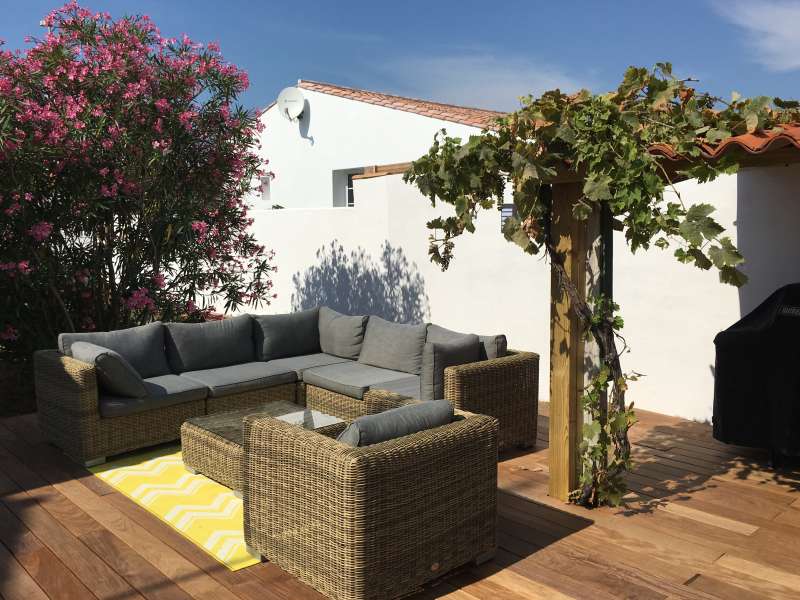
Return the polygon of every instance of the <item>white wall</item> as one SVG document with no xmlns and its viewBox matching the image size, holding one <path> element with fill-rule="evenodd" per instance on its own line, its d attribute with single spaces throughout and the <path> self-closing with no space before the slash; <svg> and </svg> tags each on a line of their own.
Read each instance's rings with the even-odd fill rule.
<svg viewBox="0 0 800 600">
<path fill-rule="evenodd" d="M 269 161 L 269 169 L 275 173 L 275 179 L 271 183 L 270 203 L 292 208 L 332 206 L 332 172 L 336 170 L 409 161 L 422 155 L 428 150 L 437 131 L 445 127 L 450 135 L 465 139 L 480 131 L 476 128 L 447 122 L 432 118 L 303 89 L 307 107 L 300 122 L 291 122 L 280 116 L 276 105 L 265 111 L 261 117 L 266 129 L 262 133 L 260 155 Z"/>
<path fill-rule="evenodd" d="M 424 310 L 425 318 L 453 329 L 482 333 L 506 332 L 511 347 L 537 351 L 541 356 L 540 399 L 548 399 L 549 305 L 549 266 L 540 259 L 523 254 L 516 246 L 505 241 L 499 230 L 499 212 L 490 211 L 479 214 L 476 234 L 465 234 L 456 240 L 455 259 L 446 273 L 428 261 L 426 221 L 438 213 L 416 189 L 403 183 L 399 175 L 356 181 L 357 208 L 317 208 L 253 211 L 257 237 L 276 252 L 275 290 L 279 298 L 264 312 L 283 312 L 293 309 L 292 299 L 307 274 L 315 275 L 312 286 L 330 286 L 335 297 L 357 296 L 357 306 L 380 306 L 382 311 L 403 300 L 401 292 L 421 293 L 421 298 L 405 300 Z M 800 166 L 788 168 L 753 169 L 703 185 L 688 181 L 678 185 L 685 203 L 707 202 L 717 206 L 717 218 L 739 244 L 749 262 L 745 268 L 752 281 L 740 290 L 719 283 L 716 273 L 677 263 L 670 251 L 652 250 L 631 255 L 619 233 L 615 241 L 614 293 L 625 320 L 624 333 L 632 350 L 624 359 L 624 369 L 646 375 L 630 386 L 629 397 L 640 408 L 701 420 L 711 419 L 713 396 L 714 337 L 782 284 L 800 281 L 800 197 Z M 395 250 L 391 269 L 405 270 L 415 285 L 405 286 L 395 273 L 371 292 L 381 296 L 394 294 L 390 301 L 348 288 L 354 281 L 373 281 L 376 273 L 386 275 L 381 260 L 382 246 L 388 241 Z M 337 255 L 338 267 L 317 271 L 334 240 L 345 252 Z M 353 259 L 351 251 L 363 251 Z"/>
</svg>

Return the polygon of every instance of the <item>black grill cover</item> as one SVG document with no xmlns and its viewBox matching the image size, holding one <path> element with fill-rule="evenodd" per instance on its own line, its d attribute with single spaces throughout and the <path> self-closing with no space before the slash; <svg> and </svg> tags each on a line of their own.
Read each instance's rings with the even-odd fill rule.
<svg viewBox="0 0 800 600">
<path fill-rule="evenodd" d="M 749 314 L 715 337 L 716 357 L 713 432 L 716 439 L 726 443 L 769 449 L 785 455 L 800 455 L 800 284 L 791 284 L 779 289 Z"/>
</svg>

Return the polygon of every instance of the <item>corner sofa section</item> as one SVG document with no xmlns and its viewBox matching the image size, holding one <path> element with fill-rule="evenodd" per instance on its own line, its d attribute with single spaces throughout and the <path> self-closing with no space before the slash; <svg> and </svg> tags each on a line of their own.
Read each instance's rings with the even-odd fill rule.
<svg viewBox="0 0 800 600">
<path fill-rule="evenodd" d="M 36 388 L 42 434 L 76 461 L 83 463 L 102 462 L 107 456 L 178 439 L 181 424 L 190 417 L 257 406 L 273 400 L 289 400 L 348 420 L 387 408 L 374 390 L 386 390 L 408 397 L 429 400 L 445 397 L 458 409 L 497 417 L 500 422 L 500 442 L 505 445 L 532 445 L 536 438 L 538 355 L 505 351 L 505 336 L 477 336 L 457 333 L 429 324 L 408 325 L 392 323 L 376 317 L 344 315 L 326 307 L 284 315 L 242 315 L 223 320 L 196 324 L 158 322 L 119 331 L 60 334 L 58 350 L 39 351 L 35 356 Z"/>
</svg>

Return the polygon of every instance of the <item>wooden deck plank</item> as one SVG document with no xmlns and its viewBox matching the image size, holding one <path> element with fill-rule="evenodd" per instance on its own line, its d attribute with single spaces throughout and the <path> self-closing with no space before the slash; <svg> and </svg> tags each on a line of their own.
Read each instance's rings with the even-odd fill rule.
<svg viewBox="0 0 800 600">
<path fill-rule="evenodd" d="M 177 584 L 192 597 L 210 600 L 234 600 L 241 598 L 194 565 L 163 542 L 132 521 L 120 512 L 103 496 L 99 496 L 90 489 L 58 469 L 55 462 L 58 458 L 52 450 L 38 446 L 27 446 L 24 440 L 8 438 L 14 435 L 9 429 L 0 426 L 0 444 L 4 445 L 7 451 L 24 453 L 42 476 L 49 480 L 50 484 L 68 499 L 116 536 Z"/>
<path fill-rule="evenodd" d="M 0 598 L 7 600 L 47 600 L 47 596 L 35 581 L 4 545 L 0 542 Z"/>
<path fill-rule="evenodd" d="M 769 469 L 763 452 L 727 446 L 712 439 L 709 426 L 642 411 L 631 436 L 637 468 L 629 478 L 631 493 L 626 507 L 591 511 L 564 504 L 546 495 L 549 472 L 546 428 L 548 407 L 543 403 L 537 448 L 503 454 L 499 466 L 499 551 L 495 560 L 476 568 L 464 568 L 421 594 L 418 599 L 507 600 L 632 597 L 653 600 L 796 598 L 800 593 L 800 480 L 797 473 Z M 322 596 L 272 564 L 264 563 L 232 573 L 162 522 L 42 442 L 33 415 L 0 420 L 0 559 L 22 574 L 23 586 L 35 586 L 25 599 L 102 597 L 108 589 L 89 589 L 65 564 L 64 550 L 42 542 L 38 536 L 53 536 L 54 526 L 112 570 L 136 597 L 184 600 L 191 598 L 254 600 L 322 600 Z"/>
<path fill-rule="evenodd" d="M 7 493 L 0 497 L 0 502 L 16 516 L 34 535 L 74 573 L 83 584 L 102 600 L 139 600 L 143 598 L 131 588 L 124 579 L 88 548 L 63 525 L 40 506 L 34 498 L 21 489 L 15 492 Z M 5 466 L 4 461 L 0 460 L 0 469 Z"/>
</svg>

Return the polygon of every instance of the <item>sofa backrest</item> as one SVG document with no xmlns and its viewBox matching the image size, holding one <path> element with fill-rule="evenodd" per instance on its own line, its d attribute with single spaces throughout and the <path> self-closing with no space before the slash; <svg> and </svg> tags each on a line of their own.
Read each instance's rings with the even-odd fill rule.
<svg viewBox="0 0 800 600">
<path fill-rule="evenodd" d="M 369 316 L 348 316 L 322 305 L 319 311 L 319 327 L 320 345 L 322 352 L 343 358 L 354 360 L 358 359 L 361 352 L 365 331 Z"/>
<path fill-rule="evenodd" d="M 506 356 L 507 352 L 507 340 L 505 334 L 498 334 L 496 335 L 479 335 L 481 346 L 481 360 L 492 359 Z M 427 330 L 427 341 L 432 342 L 441 342 L 446 343 L 462 339 L 470 334 L 461 333 L 430 323 Z"/>
<path fill-rule="evenodd" d="M 165 328 L 161 322 L 155 322 L 146 325 L 107 332 L 61 333 L 58 338 L 59 351 L 68 356 L 72 356 L 71 347 L 73 343 L 81 341 L 88 342 L 112 350 L 120 355 L 138 372 L 141 377 L 146 378 L 169 374 L 170 369 L 165 352 Z"/>
<path fill-rule="evenodd" d="M 364 340 L 358 360 L 362 363 L 378 367 L 419 375 L 421 371 L 423 350 L 425 343 L 427 328 L 425 324 L 400 324 L 391 322 L 375 316 L 370 316 L 366 329 Z"/>
<path fill-rule="evenodd" d="M 244 314 L 235 317 L 203 323 L 167 323 L 165 340 L 166 352 L 169 364 L 173 372 L 178 373 L 221 367 L 255 361 L 255 349 L 253 339 L 253 319 L 250 315 Z"/>
<path fill-rule="evenodd" d="M 254 335 L 257 360 L 266 361 L 280 358 L 320 353 L 319 307 L 293 313 L 272 315 L 253 315 L 254 323 Z"/>
</svg>

